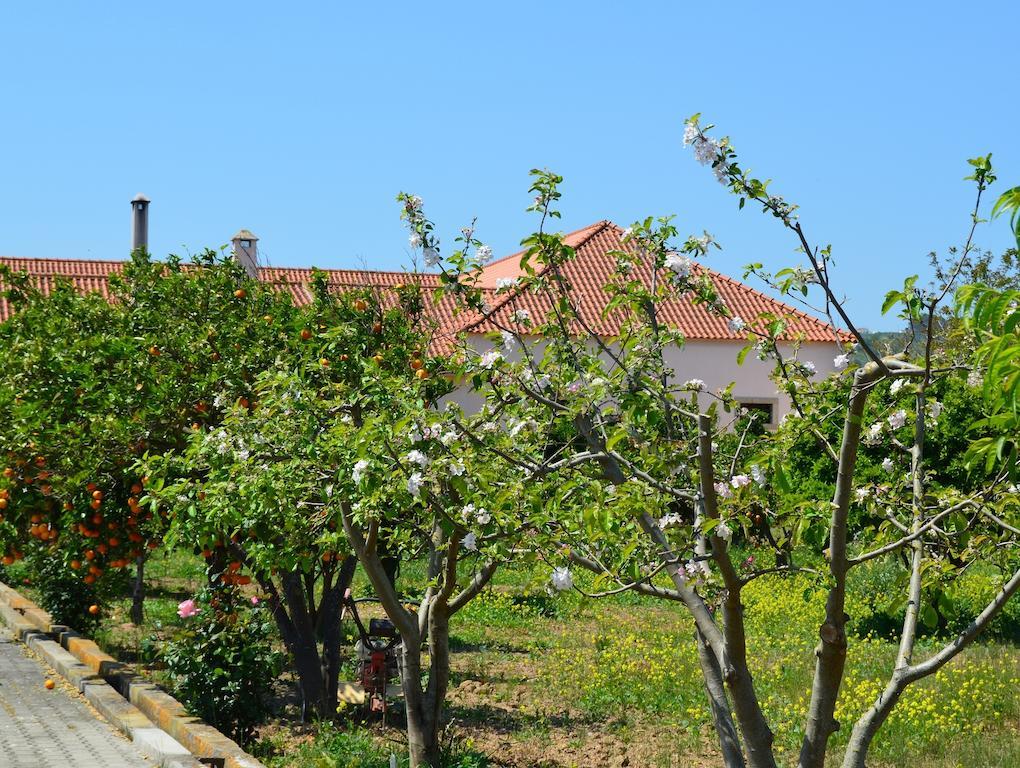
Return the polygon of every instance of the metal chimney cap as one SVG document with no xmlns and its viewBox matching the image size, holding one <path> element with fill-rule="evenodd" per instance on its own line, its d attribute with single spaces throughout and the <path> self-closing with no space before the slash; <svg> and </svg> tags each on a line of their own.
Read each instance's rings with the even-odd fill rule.
<svg viewBox="0 0 1020 768">
<path fill-rule="evenodd" d="M 132 199 L 131 203 L 140 202 L 149 203 L 152 201 L 144 195 L 140 193 L 136 197 Z"/>
<path fill-rule="evenodd" d="M 246 240 L 257 241 L 259 238 L 250 231 L 246 229 L 240 229 L 232 238 L 232 240 Z"/>
</svg>

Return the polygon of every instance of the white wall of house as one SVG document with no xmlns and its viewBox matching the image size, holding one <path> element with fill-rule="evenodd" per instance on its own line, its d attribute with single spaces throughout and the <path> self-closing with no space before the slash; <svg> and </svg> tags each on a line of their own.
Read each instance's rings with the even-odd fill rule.
<svg viewBox="0 0 1020 768">
<path fill-rule="evenodd" d="M 769 377 L 772 367 L 770 361 L 761 361 L 752 352 L 747 355 L 742 365 L 738 365 L 737 356 L 743 346 L 742 342 L 689 340 L 683 347 L 667 350 L 666 362 L 675 372 L 675 380 L 680 383 L 693 379 L 700 379 L 705 382 L 707 391 L 716 391 L 734 383 L 733 394 L 738 402 L 753 404 L 768 404 L 772 406 L 773 424 L 777 424 L 791 409 L 789 396 L 778 391 L 776 385 Z M 802 362 L 813 362 L 816 368 L 818 380 L 835 372 L 833 359 L 839 353 L 834 342 L 816 343 L 802 344 L 797 358 Z M 480 408 L 480 399 L 466 387 L 460 387 L 446 398 L 457 403 L 468 413 Z M 482 335 L 472 335 L 468 343 L 479 354 L 492 348 L 494 343 Z M 543 340 L 536 339 L 532 354 L 541 356 Z M 785 357 L 793 356 L 793 348 L 788 345 L 782 349 Z"/>
</svg>

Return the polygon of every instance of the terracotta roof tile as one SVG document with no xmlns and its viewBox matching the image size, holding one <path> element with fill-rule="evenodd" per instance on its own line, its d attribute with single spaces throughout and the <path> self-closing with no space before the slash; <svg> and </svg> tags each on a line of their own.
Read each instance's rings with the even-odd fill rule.
<svg viewBox="0 0 1020 768">
<path fill-rule="evenodd" d="M 604 337 L 619 335 L 623 314 L 602 315 L 611 295 L 604 288 L 614 277 L 617 258 L 609 254 L 616 250 L 637 255 L 635 245 L 622 242 L 622 229 L 610 221 L 603 221 L 565 236 L 564 242 L 575 249 L 575 257 L 562 265 L 561 274 L 570 286 L 577 309 L 585 324 Z M 818 342 L 835 341 L 837 332 L 828 324 L 727 276 L 695 262 L 694 271 L 708 275 L 726 306 L 750 325 L 764 313 L 785 316 L 788 326 L 784 338 Z M 659 322 L 679 329 L 687 339 L 707 340 L 743 340 L 746 335 L 729 331 L 728 320 L 685 298 L 660 303 Z M 518 309 L 528 309 L 534 322 L 545 318 L 550 308 L 548 298 L 520 290 L 512 290 L 499 293 L 500 299 L 487 318 L 480 318 L 465 329 L 482 333 L 496 331 L 500 325 L 510 325 L 510 315 Z M 519 253 L 486 266 L 485 272 L 494 271 L 482 280 L 482 284 L 495 286 L 498 279 L 519 277 L 523 274 L 520 264 L 523 253 Z M 650 271 L 647 267 L 642 271 L 636 257 L 634 276 L 650 282 Z"/>
<path fill-rule="evenodd" d="M 441 284 L 437 274 L 359 270 L 324 270 L 329 287 L 339 292 L 367 288 L 373 290 L 385 307 L 395 305 L 394 287 L 415 281 L 425 290 L 427 310 L 437 329 L 431 348 L 437 352 L 449 352 L 459 331 L 488 332 L 508 323 L 510 313 L 519 308 L 528 308 L 536 320 L 548 310 L 542 297 L 517 291 L 494 293 L 498 279 L 520 277 L 522 252 L 489 263 L 482 271 L 479 281 L 494 309 L 488 320 L 474 313 L 458 311 L 455 300 L 447 296 L 434 300 L 432 290 Z M 563 272 L 573 288 L 582 316 L 600 335 L 613 336 L 619 332 L 620 316 L 603 318 L 602 311 L 609 297 L 603 288 L 612 275 L 616 260 L 607 254 L 615 250 L 633 251 L 633 246 L 621 243 L 622 230 L 610 221 L 601 221 L 566 235 L 565 242 L 576 250 L 576 257 L 565 265 Z M 835 331 L 826 323 L 717 272 L 700 265 L 696 268 L 707 272 L 728 307 L 750 324 L 763 312 L 786 315 L 789 322 L 788 337 L 800 336 L 809 341 L 833 341 Z M 109 297 L 109 275 L 122 272 L 126 262 L 0 257 L 0 263 L 33 276 L 41 289 L 48 293 L 58 277 L 66 277 L 81 293 L 96 292 Z M 729 331 L 726 320 L 685 299 L 663 303 L 660 320 L 681 330 L 688 339 L 740 340 L 742 336 Z M 290 294 L 295 303 L 301 306 L 312 301 L 309 286 L 313 270 L 304 268 L 261 267 L 258 278 Z M 11 314 L 6 300 L 0 296 L 0 322 Z"/>
</svg>

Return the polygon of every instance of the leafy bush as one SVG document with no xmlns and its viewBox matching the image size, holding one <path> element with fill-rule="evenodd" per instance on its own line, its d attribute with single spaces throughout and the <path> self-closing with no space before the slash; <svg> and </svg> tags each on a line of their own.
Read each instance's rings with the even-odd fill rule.
<svg viewBox="0 0 1020 768">
<path fill-rule="evenodd" d="M 90 613 L 90 607 L 99 604 L 110 589 L 123 586 L 106 581 L 101 590 L 97 584 L 86 584 L 75 571 L 69 569 L 62 559 L 44 551 L 34 551 L 26 559 L 26 570 L 33 586 L 37 591 L 37 601 L 42 608 L 51 614 L 55 623 L 66 625 L 84 634 L 90 635 L 94 632 L 101 618 L 100 612 Z"/>
<path fill-rule="evenodd" d="M 281 669 L 282 655 L 274 650 L 271 642 L 274 626 L 271 616 L 261 605 L 253 605 L 235 587 L 219 586 L 205 589 L 193 602 L 195 611 L 190 617 L 182 602 L 185 627 L 179 635 L 164 646 L 162 654 L 174 693 L 192 713 L 244 744 L 249 740 L 255 727 L 266 716 L 271 683 Z"/>
</svg>

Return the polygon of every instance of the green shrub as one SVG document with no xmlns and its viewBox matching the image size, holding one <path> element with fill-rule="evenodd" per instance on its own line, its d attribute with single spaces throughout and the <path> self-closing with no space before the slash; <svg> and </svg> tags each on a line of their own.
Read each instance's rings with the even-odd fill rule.
<svg viewBox="0 0 1020 768">
<path fill-rule="evenodd" d="M 102 618 L 99 613 L 89 613 L 90 606 L 101 603 L 108 594 L 108 590 L 119 586 L 106 581 L 101 591 L 96 585 L 86 584 L 80 574 L 70 569 L 60 557 L 55 557 L 47 551 L 38 550 L 28 554 L 26 558 L 26 573 L 36 591 L 38 605 L 51 614 L 55 623 L 66 625 L 86 635 L 92 635 Z"/>
<path fill-rule="evenodd" d="M 249 740 L 255 727 L 267 713 L 271 683 L 280 672 L 282 657 L 272 646 L 273 623 L 268 611 L 261 604 L 253 606 L 235 587 L 220 586 L 204 590 L 193 602 L 197 613 L 182 618 L 183 628 L 179 635 L 164 645 L 161 653 L 174 693 L 192 713 L 244 744 Z"/>
</svg>

